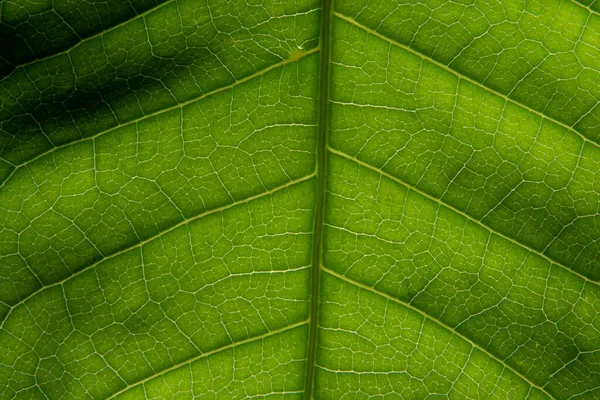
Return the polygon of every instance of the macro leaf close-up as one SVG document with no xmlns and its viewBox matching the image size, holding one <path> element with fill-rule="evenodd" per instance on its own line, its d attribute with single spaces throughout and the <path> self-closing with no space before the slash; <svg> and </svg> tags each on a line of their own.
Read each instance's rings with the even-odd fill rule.
<svg viewBox="0 0 600 400">
<path fill-rule="evenodd" d="M 0 399 L 410 399 L 600 399 L 600 0 L 0 0 Z"/>
</svg>

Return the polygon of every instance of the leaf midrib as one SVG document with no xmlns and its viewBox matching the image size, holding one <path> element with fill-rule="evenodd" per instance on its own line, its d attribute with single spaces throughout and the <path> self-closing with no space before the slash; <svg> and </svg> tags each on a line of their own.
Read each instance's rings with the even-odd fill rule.
<svg viewBox="0 0 600 400">
<path fill-rule="evenodd" d="M 327 168 L 327 141 L 329 105 L 331 27 L 332 17 L 332 6 L 333 0 L 323 0 L 320 41 L 321 59 L 320 57 L 319 101 L 318 132 L 316 165 L 317 181 L 317 190 L 313 236 L 313 251 L 311 286 L 309 339 L 307 351 L 307 359 L 304 394 L 306 399 L 311 399 L 313 393 L 314 371 L 316 363 L 317 338 L 319 311 L 320 268 L 322 256 L 322 248 Z"/>
</svg>

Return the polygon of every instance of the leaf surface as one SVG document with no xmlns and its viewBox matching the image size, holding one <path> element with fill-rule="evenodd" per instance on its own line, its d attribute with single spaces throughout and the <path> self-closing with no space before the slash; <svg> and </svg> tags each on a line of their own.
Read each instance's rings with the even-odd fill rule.
<svg viewBox="0 0 600 400">
<path fill-rule="evenodd" d="M 600 399 L 600 3 L 588 0 L 470 1 L 318 0 L 58 2 L 16 0 L 0 4 L 0 398 L 38 399 L 233 398 L 395 399 Z"/>
</svg>

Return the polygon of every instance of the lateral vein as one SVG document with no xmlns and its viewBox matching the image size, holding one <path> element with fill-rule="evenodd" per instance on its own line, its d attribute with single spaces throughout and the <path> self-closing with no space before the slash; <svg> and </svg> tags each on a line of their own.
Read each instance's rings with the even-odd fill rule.
<svg viewBox="0 0 600 400">
<path fill-rule="evenodd" d="M 0 183 L 0 189 L 4 186 L 19 169 L 47 155 L 64 148 L 84 142 L 92 140 L 116 130 L 171 111 L 182 108 L 188 105 L 202 100 L 221 92 L 226 91 L 244 83 L 248 82 L 282 66 L 296 62 L 306 57 L 319 51 L 319 47 L 316 47 L 301 54 L 300 56 L 284 60 L 258 71 L 253 74 L 229 84 L 205 93 L 201 95 L 181 103 L 176 104 L 170 107 L 163 109 L 154 112 L 124 123 L 120 124 L 90 136 L 56 146 L 46 151 L 41 153 L 30 159 L 18 165 L 13 165 L 14 168 L 4 181 Z"/>
<path fill-rule="evenodd" d="M 311 174 L 299 179 L 293 180 L 269 190 L 263 192 L 238 201 L 233 202 L 226 205 L 203 212 L 199 214 L 183 220 L 160 232 L 142 241 L 136 243 L 120 250 L 80 269 L 74 273 L 63 279 L 40 287 L 10 307 L 8 312 L 0 325 L 1 330 L 5 323 L 9 318 L 13 310 L 28 300 L 44 290 L 52 287 L 60 285 L 108 260 L 115 258 L 133 249 L 138 248 L 175 230 L 192 222 L 237 206 L 243 204 L 265 197 L 284 189 L 306 181 L 314 177 L 316 173 Z"/>
<path fill-rule="evenodd" d="M 468 214 L 416 187 L 390 174 L 363 161 L 357 159 L 339 150 L 329 147 L 328 149 L 330 152 L 369 169 L 389 179 L 422 196 L 427 198 L 473 222 L 492 233 L 497 235 L 526 250 L 543 258 L 551 264 L 559 267 L 595 286 L 600 287 L 600 283 L 592 280 L 576 271 L 542 253 L 491 227 L 476 219 Z"/>
<path fill-rule="evenodd" d="M 481 351 L 492 359 L 498 362 L 504 367 L 512 372 L 532 387 L 536 388 L 548 396 L 549 398 L 553 399 L 555 398 L 542 387 L 532 382 L 524 375 L 515 369 L 486 349 L 459 332 L 450 326 L 435 317 L 428 314 L 416 307 L 399 299 L 348 277 L 340 274 L 324 266 L 320 267 L 327 273 L 354 286 L 370 292 L 407 308 L 417 313 L 423 317 L 433 322 L 449 331 L 453 334 L 459 337 L 468 343 L 473 347 Z"/>
<path fill-rule="evenodd" d="M 472 84 L 483 90 L 501 98 L 507 102 L 509 102 L 559 126 L 577 135 L 585 142 L 589 143 L 595 147 L 600 148 L 600 144 L 593 141 L 572 127 L 527 105 L 483 84 L 472 78 L 459 72 L 440 62 L 410 47 L 385 36 L 378 32 L 362 24 L 351 18 L 334 11 L 333 15 L 350 24 L 394 46 L 398 47 L 415 55 L 422 59 L 431 63 L 451 74 Z"/>
<path fill-rule="evenodd" d="M 277 329 L 260 335 L 235 342 L 233 342 L 228 345 L 199 354 L 198 355 L 176 364 L 168 368 L 164 369 L 141 380 L 128 385 L 122 389 L 108 397 L 107 400 L 112 399 L 129 390 L 170 372 L 200 359 L 208 357 L 215 354 L 241 345 L 254 342 L 263 339 L 291 330 L 308 323 L 308 321 L 301 321 L 282 328 Z"/>
</svg>

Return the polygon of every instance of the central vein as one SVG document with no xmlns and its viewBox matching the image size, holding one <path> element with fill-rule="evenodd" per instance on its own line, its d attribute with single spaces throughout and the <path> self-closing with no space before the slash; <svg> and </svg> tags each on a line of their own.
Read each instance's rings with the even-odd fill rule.
<svg viewBox="0 0 600 400">
<path fill-rule="evenodd" d="M 319 110 L 317 155 L 317 170 L 318 182 L 314 229 L 311 294 L 310 327 L 307 363 L 305 389 L 305 399 L 311 399 L 313 391 L 314 372 L 316 359 L 319 300 L 319 288 L 322 245 L 326 182 L 326 154 L 328 123 L 329 86 L 330 46 L 330 39 L 332 12 L 332 0 L 323 0 L 323 4 L 320 41 L 321 52 L 320 67 Z"/>
</svg>

